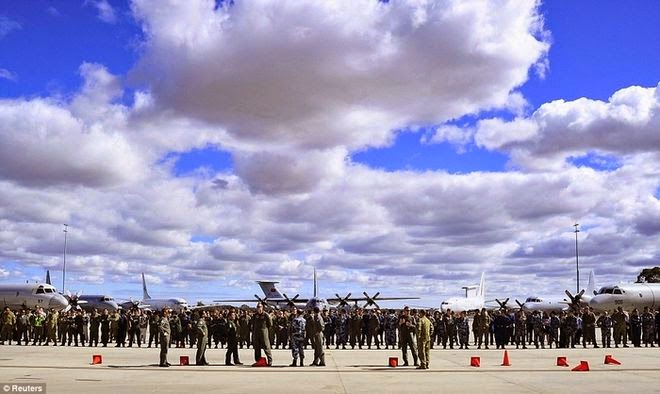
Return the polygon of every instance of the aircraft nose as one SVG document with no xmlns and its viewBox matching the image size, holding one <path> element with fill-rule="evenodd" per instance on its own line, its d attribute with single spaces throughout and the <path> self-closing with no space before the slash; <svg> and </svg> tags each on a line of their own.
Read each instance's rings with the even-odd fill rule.
<svg viewBox="0 0 660 394">
<path fill-rule="evenodd" d="M 52 297 L 49 302 L 49 308 L 54 308 L 52 309 L 60 310 L 66 308 L 68 305 L 68 301 L 61 295 L 57 294 Z"/>
</svg>

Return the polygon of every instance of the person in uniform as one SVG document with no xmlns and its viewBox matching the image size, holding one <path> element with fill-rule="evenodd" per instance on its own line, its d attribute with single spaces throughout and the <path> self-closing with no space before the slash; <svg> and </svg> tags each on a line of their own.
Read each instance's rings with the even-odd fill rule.
<svg viewBox="0 0 660 394">
<path fill-rule="evenodd" d="M 412 354 L 415 367 L 420 365 L 418 363 L 417 347 L 415 341 L 415 335 L 417 327 L 415 319 L 410 313 L 410 308 L 406 305 L 399 319 L 399 337 L 402 353 L 402 358 L 404 362 L 403 366 L 409 366 L 407 352 L 409 347 Z"/>
<path fill-rule="evenodd" d="M 520 349 L 519 348 L 521 344 L 523 349 L 527 349 L 526 342 L 526 332 L 527 321 L 525 312 L 522 309 L 517 311 L 515 315 L 514 325 L 514 341 L 516 345 L 516 349 Z"/>
<path fill-rule="evenodd" d="M 262 350 L 265 352 L 267 359 L 268 366 L 272 366 L 272 359 L 271 348 L 269 338 L 269 330 L 272 329 L 272 320 L 269 314 L 264 312 L 264 306 L 261 302 L 256 305 L 256 313 L 251 317 L 252 333 L 252 342 L 254 350 L 254 357 L 257 362 L 261 357 Z"/>
<path fill-rule="evenodd" d="M 586 347 L 588 341 L 594 348 L 598 348 L 595 333 L 596 321 L 596 317 L 593 311 L 593 308 L 585 308 L 582 318 L 583 330 L 583 347 Z"/>
<path fill-rule="evenodd" d="M 101 342 L 103 347 L 107 347 L 107 343 L 108 343 L 110 339 L 111 327 L 111 323 L 110 316 L 107 309 L 104 309 L 100 316 L 100 320 Z"/>
<path fill-rule="evenodd" d="M 596 324 L 601 330 L 601 342 L 603 348 L 611 348 L 611 331 L 613 324 L 612 318 L 609 316 L 609 312 L 605 311 L 602 315 L 597 318 Z"/>
<path fill-rule="evenodd" d="M 295 316 L 290 325 L 290 343 L 292 354 L 292 362 L 289 366 L 296 367 L 298 359 L 300 359 L 300 367 L 304 366 L 304 350 L 306 330 L 306 321 L 301 310 L 298 309 L 293 312 Z"/>
<path fill-rule="evenodd" d="M 20 345 L 23 340 L 26 346 L 29 344 L 29 338 L 30 318 L 27 311 L 22 310 L 18 310 L 16 318 L 16 333 L 17 345 L 21 346 Z"/>
<path fill-rule="evenodd" d="M 90 326 L 89 347 L 98 346 L 99 338 L 99 334 L 100 320 L 101 316 L 98 312 L 96 308 L 94 308 L 90 317 Z"/>
<path fill-rule="evenodd" d="M 45 323 L 46 335 L 46 341 L 44 346 L 48 346 L 51 340 L 53 341 L 53 346 L 57 346 L 57 324 L 59 316 L 59 313 L 52 308 L 47 316 Z"/>
<path fill-rule="evenodd" d="M 385 318 L 385 323 L 384 321 L 385 329 L 385 349 L 388 349 L 390 345 L 394 351 L 396 347 L 397 340 L 396 336 L 398 323 L 398 319 L 393 309 L 390 309 L 388 314 Z"/>
<path fill-rule="evenodd" d="M 323 317 L 320 315 L 320 311 L 318 307 L 314 307 L 313 314 L 311 319 L 311 323 L 312 327 L 310 331 L 311 335 L 310 341 L 314 352 L 314 360 L 310 366 L 326 366 L 325 362 L 323 344 L 323 340 L 325 324 Z"/>
<path fill-rule="evenodd" d="M 203 311 L 196 315 L 195 329 L 197 338 L 196 339 L 197 346 L 196 359 L 196 365 L 209 365 L 205 357 L 206 348 L 208 343 L 208 330 L 206 322 L 207 312 Z"/>
<path fill-rule="evenodd" d="M 238 349 L 238 344 L 240 336 L 238 323 L 236 317 L 236 313 L 233 309 L 229 312 L 226 323 L 227 347 L 225 358 L 225 365 L 243 365 L 240 361 Z M 230 362 L 233 357 L 233 364 Z"/>
<path fill-rule="evenodd" d="M 611 317 L 614 329 L 614 337 L 615 347 L 618 348 L 619 344 L 623 342 L 623 347 L 628 347 L 627 343 L 626 336 L 627 321 L 628 319 L 623 310 L 621 306 L 619 306 L 616 312 L 613 313 Z"/>
<path fill-rule="evenodd" d="M 631 313 L 629 317 L 630 331 L 630 338 L 632 343 L 634 347 L 641 347 L 642 327 L 642 321 L 637 308 L 634 308 Z"/>
<path fill-rule="evenodd" d="M 559 317 L 555 311 L 552 311 L 550 315 L 550 319 L 548 333 L 548 344 L 551 349 L 554 342 L 555 348 L 559 348 L 559 329 L 561 325 L 561 322 Z"/>
<path fill-rule="evenodd" d="M 245 343 L 246 348 L 249 348 L 251 343 L 250 339 L 251 327 L 250 321 L 250 317 L 247 313 L 247 311 L 243 310 L 239 318 L 240 342 L 240 348 L 242 349 Z"/>
<path fill-rule="evenodd" d="M 380 326 L 379 320 L 375 313 L 375 310 L 371 309 L 366 317 L 367 321 L 367 331 L 366 342 L 369 350 L 373 341 L 377 348 L 380 349 L 380 344 L 378 335 L 378 331 Z"/>
<path fill-rule="evenodd" d="M 14 331 L 14 327 L 16 323 L 16 318 L 15 314 L 11 311 L 9 307 L 5 307 L 0 320 L 2 321 L 2 328 L 0 331 L 0 345 L 4 345 L 6 340 L 10 346 L 13 338 Z"/>
<path fill-rule="evenodd" d="M 361 329 L 361 319 L 358 313 L 358 310 L 354 310 L 351 315 L 349 319 L 349 333 L 351 349 L 354 349 L 356 344 L 359 344 L 359 341 Z"/>
<path fill-rule="evenodd" d="M 345 309 L 340 309 L 339 315 L 335 320 L 336 344 L 335 349 L 339 349 L 340 345 L 345 351 L 347 342 L 348 342 L 349 320 Z"/>
<path fill-rule="evenodd" d="M 427 312 L 422 308 L 419 312 L 420 317 L 417 324 L 417 340 L 419 360 L 419 365 L 416 369 L 429 369 L 430 357 L 430 346 L 432 338 L 433 326 L 430 320 L 427 317 Z"/>
<path fill-rule="evenodd" d="M 456 329 L 458 334 L 460 349 L 469 349 L 468 344 L 469 346 L 469 323 L 465 312 L 461 312 L 456 320 Z"/>
<path fill-rule="evenodd" d="M 151 348 L 152 342 L 157 346 L 159 345 L 158 340 L 158 324 L 159 316 L 151 311 L 147 311 L 148 321 L 148 328 L 149 334 L 147 347 Z"/>
<path fill-rule="evenodd" d="M 643 337 L 642 339 L 646 348 L 649 346 L 654 347 L 655 331 L 655 317 L 651 311 L 650 311 L 648 306 L 645 306 L 641 317 L 642 323 Z"/>
<path fill-rule="evenodd" d="M 334 345 L 335 341 L 334 342 L 335 333 L 334 316 L 331 316 L 327 309 L 322 310 L 322 317 L 324 321 L 324 340 L 326 349 L 330 349 L 330 345 Z"/>
<path fill-rule="evenodd" d="M 166 308 L 162 310 L 162 316 L 159 321 L 158 330 L 159 328 L 160 356 L 160 360 L 159 367 L 169 367 L 171 364 L 167 360 L 168 346 L 169 348 L 171 330 L 170 332 L 170 310 Z"/>
</svg>

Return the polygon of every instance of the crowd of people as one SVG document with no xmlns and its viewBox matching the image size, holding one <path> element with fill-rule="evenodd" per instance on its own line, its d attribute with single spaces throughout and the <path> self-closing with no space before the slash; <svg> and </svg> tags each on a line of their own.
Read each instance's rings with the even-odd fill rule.
<svg viewBox="0 0 660 394">
<path fill-rule="evenodd" d="M 41 309 L 12 311 L 6 306 L 0 316 L 0 345 L 69 346 L 161 347 L 161 354 L 171 347 L 198 347 L 197 364 L 206 365 L 205 348 L 227 348 L 225 364 L 241 364 L 237 349 L 253 347 L 256 361 L 265 353 L 268 365 L 272 364 L 271 349 L 290 349 L 292 353 L 292 366 L 303 365 L 304 352 L 309 345 L 314 351 L 314 365 L 325 366 L 324 349 L 402 349 L 404 365 L 408 365 L 408 351 L 412 354 L 414 366 L 428 368 L 428 356 L 423 348 L 468 349 L 473 345 L 478 349 L 504 349 L 508 346 L 525 349 L 529 347 L 539 348 L 602 347 L 654 346 L 660 343 L 660 312 L 648 309 L 625 311 L 620 307 L 610 312 L 596 313 L 590 308 L 549 313 L 500 310 L 488 311 L 484 309 L 474 314 L 406 309 L 401 310 L 361 309 L 303 310 L 299 309 L 266 311 L 261 303 L 256 309 L 218 308 L 172 313 L 168 311 L 154 312 L 137 308 L 129 310 L 86 312 L 79 309 L 62 312 Z M 168 366 L 166 359 L 159 364 Z M 597 343 L 597 330 L 601 339 Z"/>
</svg>

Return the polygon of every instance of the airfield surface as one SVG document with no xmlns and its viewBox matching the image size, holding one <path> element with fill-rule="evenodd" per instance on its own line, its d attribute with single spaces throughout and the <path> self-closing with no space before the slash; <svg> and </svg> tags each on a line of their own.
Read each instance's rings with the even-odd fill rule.
<svg viewBox="0 0 660 394">
<path fill-rule="evenodd" d="M 387 366 L 389 356 L 398 357 L 401 364 L 401 352 L 393 350 L 326 350 L 326 367 L 287 367 L 291 360 L 288 350 L 273 350 L 274 366 L 270 368 L 253 368 L 248 364 L 253 361 L 253 350 L 243 349 L 239 351 L 244 366 L 224 366 L 224 350 L 209 349 L 206 354 L 211 366 L 178 366 L 179 356 L 187 354 L 194 365 L 195 349 L 170 349 L 168 358 L 173 367 L 160 369 L 157 365 L 159 350 L 154 348 L 101 348 L 0 346 L 0 391 L 12 384 L 46 383 L 46 393 L 100 393 L 183 392 L 207 393 L 228 392 L 293 393 L 432 392 L 571 392 L 660 392 L 660 349 L 656 348 L 519 350 L 507 349 L 511 366 L 502 366 L 503 350 L 432 350 L 430 370 L 416 370 L 413 366 L 392 368 Z M 574 372 L 570 370 L 582 360 L 589 362 L 590 372 Z M 623 365 L 603 365 L 605 354 L 610 354 Z M 570 367 L 556 367 L 557 356 L 566 356 Z M 91 365 L 93 353 L 103 356 L 102 365 Z M 480 356 L 480 368 L 469 366 L 471 356 Z M 305 361 L 307 365 L 312 361 L 313 352 L 309 349 Z"/>
</svg>

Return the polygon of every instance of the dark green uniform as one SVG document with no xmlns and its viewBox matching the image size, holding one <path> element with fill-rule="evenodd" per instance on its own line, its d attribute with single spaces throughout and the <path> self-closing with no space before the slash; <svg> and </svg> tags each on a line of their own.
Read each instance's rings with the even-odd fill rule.
<svg viewBox="0 0 660 394">
<path fill-rule="evenodd" d="M 252 342 L 254 350 L 255 361 L 258 361 L 261 357 L 262 348 L 267 356 L 268 365 L 272 365 L 272 357 L 269 336 L 269 331 L 272 327 L 272 321 L 270 315 L 264 312 L 260 313 L 256 312 L 252 317 L 250 321 L 252 326 Z"/>
</svg>

